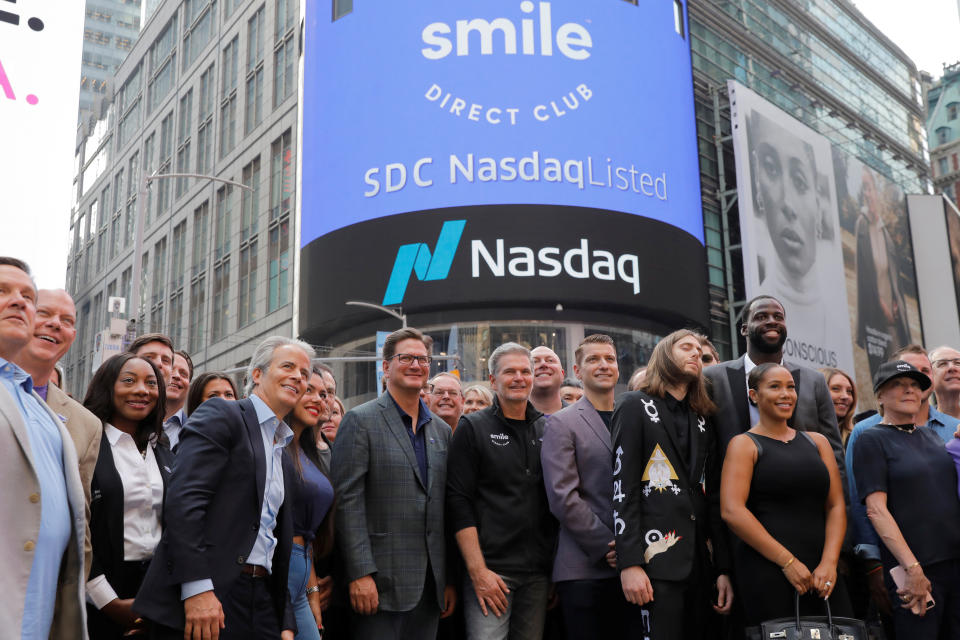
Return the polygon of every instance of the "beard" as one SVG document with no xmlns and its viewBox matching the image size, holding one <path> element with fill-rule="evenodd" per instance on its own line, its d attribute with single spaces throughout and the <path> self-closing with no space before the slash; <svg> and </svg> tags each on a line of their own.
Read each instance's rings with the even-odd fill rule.
<svg viewBox="0 0 960 640">
<path fill-rule="evenodd" d="M 773 343 L 768 342 L 759 328 L 748 332 L 748 342 L 752 345 L 759 351 L 763 353 L 773 354 L 781 351 L 787 337 L 786 332 L 781 333 L 778 339 Z"/>
</svg>

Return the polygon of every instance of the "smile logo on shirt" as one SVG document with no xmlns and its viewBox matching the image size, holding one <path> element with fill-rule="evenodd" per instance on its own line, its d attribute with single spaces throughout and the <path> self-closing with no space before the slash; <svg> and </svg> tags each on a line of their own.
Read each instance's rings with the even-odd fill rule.
<svg viewBox="0 0 960 640">
<path fill-rule="evenodd" d="M 649 496 L 652 490 L 656 489 L 660 493 L 669 488 L 676 495 L 680 493 L 681 489 L 671 481 L 678 480 L 674 467 L 664 453 L 660 445 L 656 444 L 653 452 L 644 470 L 641 480 L 648 482 L 643 490 L 644 496 Z"/>
<path fill-rule="evenodd" d="M 491 442 L 495 445 L 503 447 L 509 445 L 510 438 L 508 434 L 501 433 L 497 434 L 490 434 Z"/>
</svg>

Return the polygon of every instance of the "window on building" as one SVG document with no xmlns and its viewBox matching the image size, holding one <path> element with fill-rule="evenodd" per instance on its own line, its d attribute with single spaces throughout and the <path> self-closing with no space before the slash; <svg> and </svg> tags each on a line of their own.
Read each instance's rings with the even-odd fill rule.
<svg viewBox="0 0 960 640">
<path fill-rule="evenodd" d="M 951 157 L 952 167 L 954 171 L 960 170 L 960 164 L 958 164 L 958 154 L 954 153 L 955 154 L 951 154 Z"/>
<path fill-rule="evenodd" d="M 251 187 L 253 191 L 243 190 L 241 197 L 241 241 L 245 241 L 257 233 L 259 214 L 261 176 L 260 167 L 260 157 L 258 156 L 242 168 L 242 183 Z"/>
<path fill-rule="evenodd" d="M 128 318 L 132 313 L 131 305 L 132 285 L 132 267 L 129 267 L 121 273 L 120 295 L 125 299 Z"/>
<path fill-rule="evenodd" d="M 154 245 L 151 297 L 151 331 L 162 331 L 164 327 L 163 318 L 164 305 L 166 293 L 166 271 L 167 249 L 167 239 L 164 237 Z"/>
<path fill-rule="evenodd" d="M 246 326 L 256 319 L 257 262 L 257 238 L 253 237 L 247 242 L 241 245 L 240 252 L 240 265 L 238 299 L 238 327 Z"/>
<path fill-rule="evenodd" d="M 185 270 L 186 242 L 186 228 L 187 222 L 184 220 L 174 227 L 172 235 L 171 264 L 170 279 L 171 287 L 175 289 L 182 286 Z"/>
<path fill-rule="evenodd" d="M 213 131 L 213 116 L 215 97 L 215 85 L 214 66 L 212 63 L 205 72 L 201 75 L 198 111 L 197 156 L 197 173 L 206 174 L 212 171 Z"/>
<path fill-rule="evenodd" d="M 239 36 L 235 36 L 223 50 L 221 114 L 220 119 L 220 158 L 224 157 L 235 147 L 236 141 L 237 94 L 239 54 Z"/>
<path fill-rule="evenodd" d="M 269 253 L 268 312 L 271 312 L 289 303 L 290 234 L 289 223 L 289 215 L 285 214 L 282 218 L 271 223 L 268 230 L 269 242 Z"/>
<path fill-rule="evenodd" d="M 174 128 L 174 115 L 172 110 L 161 122 L 160 130 L 159 163 L 158 171 L 160 175 L 172 173 L 172 163 Z M 172 185 L 170 179 L 157 180 L 157 213 L 158 217 L 168 212 L 170 206 Z"/>
<path fill-rule="evenodd" d="M 262 107 L 264 76 L 264 59 L 263 50 L 265 6 L 261 6 L 248 21 L 248 38 L 245 103 L 244 133 L 249 134 L 262 120 Z"/>
<path fill-rule="evenodd" d="M 142 64 L 138 64 L 118 91 L 116 104 L 119 115 L 118 138 L 118 150 L 131 140 L 134 133 L 138 131 L 141 124 Z"/>
<path fill-rule="evenodd" d="M 184 0 L 183 10 L 184 14 L 184 26 L 182 63 L 184 72 L 196 61 L 202 51 L 210 41 L 214 32 L 215 0 Z"/>
<path fill-rule="evenodd" d="M 296 0 L 275 0 L 276 13 L 275 17 L 274 52 L 274 82 L 273 103 L 274 109 L 281 102 L 296 91 L 296 83 L 295 72 L 297 61 L 295 30 L 298 18 L 299 4 Z"/>
<path fill-rule="evenodd" d="M 124 239 L 124 246 L 127 247 L 133 242 L 135 235 L 137 222 L 136 217 L 136 203 L 138 192 L 140 179 L 139 172 L 139 156 L 137 151 L 131 157 L 128 164 L 127 200 L 126 209 L 126 221 Z"/>
<path fill-rule="evenodd" d="M 209 236 L 209 201 L 205 201 L 194 211 L 193 222 L 192 275 L 195 276 L 205 271 L 207 263 L 208 242 Z"/>
<path fill-rule="evenodd" d="M 214 267 L 214 274 L 212 299 L 213 304 L 211 328 L 211 341 L 216 342 L 225 337 L 228 331 L 229 307 L 229 281 L 230 259 L 226 258 Z"/>
<path fill-rule="evenodd" d="M 949 127 L 941 127 L 936 129 L 935 134 L 938 145 L 943 144 L 950 141 L 950 133 L 951 131 Z"/>
<path fill-rule="evenodd" d="M 949 171 L 948 159 L 945 157 L 940 157 L 938 160 L 937 168 L 940 175 L 946 175 Z"/>
<path fill-rule="evenodd" d="M 291 146 L 292 137 L 290 129 L 271 144 L 270 216 L 271 219 L 275 219 L 291 210 L 295 188 L 295 171 L 293 159 L 293 152 Z"/>
<path fill-rule="evenodd" d="M 175 63 L 176 55 L 176 31 L 177 19 L 175 14 L 165 26 L 151 47 L 148 55 L 150 74 L 148 90 L 149 103 L 148 112 L 151 112 L 158 107 L 174 86 L 176 69 Z"/>
<path fill-rule="evenodd" d="M 192 123 L 193 89 L 189 89 L 181 98 L 178 119 L 177 148 L 176 173 L 190 173 L 190 162 Z M 181 196 L 187 191 L 187 182 L 185 178 L 176 178 L 176 198 Z"/>
<path fill-rule="evenodd" d="M 175 345 L 182 345 L 182 331 L 183 327 L 182 323 L 183 311 L 183 288 L 177 290 L 171 295 L 168 313 L 168 324 L 166 333 L 171 339 Z"/>
<path fill-rule="evenodd" d="M 189 344 L 191 353 L 196 353 L 202 350 L 206 343 L 206 325 L 205 321 L 206 315 L 205 305 L 206 297 L 206 280 L 204 275 L 200 275 L 191 283 L 190 298 L 190 318 L 189 329 L 190 335 Z"/>
<path fill-rule="evenodd" d="M 960 109 L 960 103 L 952 102 L 947 105 L 948 120 L 956 120 L 958 116 L 958 109 Z"/>
<path fill-rule="evenodd" d="M 152 132 L 146 138 L 144 142 L 143 153 L 142 157 L 143 161 L 143 169 L 147 177 L 153 175 L 155 168 L 155 159 L 156 135 Z M 145 218 L 144 223 L 145 228 L 149 226 L 154 198 L 154 192 L 157 187 L 156 183 L 148 185 L 146 192 L 146 199 L 144 211 Z"/>
<path fill-rule="evenodd" d="M 224 12 L 224 20 L 226 21 L 242 4 L 244 0 L 223 0 Z"/>
<path fill-rule="evenodd" d="M 216 261 L 228 256 L 231 248 L 231 225 L 233 201 L 233 189 L 231 185 L 220 188 L 217 192 L 215 218 L 215 233 L 214 238 L 215 242 L 214 255 L 214 260 Z"/>
<path fill-rule="evenodd" d="M 149 252 L 145 252 L 142 256 L 141 261 L 141 265 L 139 289 L 139 303 L 136 310 L 137 325 L 140 327 L 144 326 L 147 304 L 149 277 Z"/>
</svg>

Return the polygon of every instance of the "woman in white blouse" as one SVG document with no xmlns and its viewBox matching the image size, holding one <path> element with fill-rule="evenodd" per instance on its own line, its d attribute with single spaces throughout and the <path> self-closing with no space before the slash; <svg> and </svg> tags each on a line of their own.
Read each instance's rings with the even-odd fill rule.
<svg viewBox="0 0 960 640">
<path fill-rule="evenodd" d="M 112 357 L 100 367 L 92 379 L 83 404 L 103 422 L 103 436 L 91 488 L 91 537 L 93 561 L 87 587 L 89 637 L 99 640 L 109 640 L 145 630 L 131 607 L 161 536 L 162 509 L 165 485 L 172 466 L 172 455 L 161 441 L 165 389 L 162 376 L 151 361 L 125 353 Z"/>
</svg>

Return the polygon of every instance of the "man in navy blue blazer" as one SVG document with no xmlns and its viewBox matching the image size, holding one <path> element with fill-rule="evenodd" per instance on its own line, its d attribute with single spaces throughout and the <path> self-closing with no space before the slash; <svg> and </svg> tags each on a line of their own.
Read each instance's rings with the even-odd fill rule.
<svg viewBox="0 0 960 640">
<path fill-rule="evenodd" d="M 200 406 L 182 432 L 178 454 L 165 499 L 163 536 L 134 604 L 134 611 L 153 623 L 154 637 L 219 639 L 278 638 L 292 640 L 296 629 L 287 583 L 292 534 L 292 518 L 286 490 L 292 484 L 291 468 L 283 463 L 282 451 L 293 435 L 283 420 L 306 390 L 314 351 L 308 344 L 275 335 L 264 340 L 255 350 L 247 373 L 252 385 L 248 398 L 235 403 L 214 398 Z"/>
</svg>

